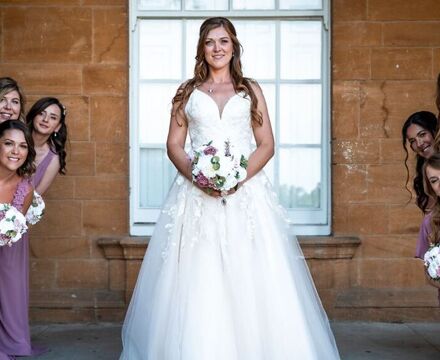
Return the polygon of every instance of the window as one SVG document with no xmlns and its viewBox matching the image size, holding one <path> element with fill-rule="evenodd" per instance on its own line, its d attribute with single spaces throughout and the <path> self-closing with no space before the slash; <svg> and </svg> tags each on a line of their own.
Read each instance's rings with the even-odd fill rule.
<svg viewBox="0 0 440 360">
<path fill-rule="evenodd" d="M 171 101 L 179 84 L 193 75 L 194 59 L 199 28 L 204 19 L 211 16 L 225 16 L 232 20 L 244 49 L 242 60 L 244 75 L 256 79 L 262 87 L 268 106 L 276 142 L 276 155 L 265 168 L 282 203 L 287 209 L 296 234 L 324 235 L 330 233 L 330 163 L 329 144 L 330 140 L 329 79 L 329 18 L 328 0 L 130 0 L 130 186 L 130 222 L 132 235 L 150 235 L 176 171 L 166 154 L 165 143 L 169 124 Z"/>
</svg>

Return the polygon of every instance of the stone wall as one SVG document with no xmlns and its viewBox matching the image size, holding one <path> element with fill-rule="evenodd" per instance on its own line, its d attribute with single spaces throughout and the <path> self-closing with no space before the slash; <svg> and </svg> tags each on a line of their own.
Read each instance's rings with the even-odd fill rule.
<svg viewBox="0 0 440 360">
<path fill-rule="evenodd" d="M 116 320 L 123 318 L 126 294 L 132 287 L 143 244 L 128 238 L 128 0 L 9 0 L 0 2 L 0 76 L 12 76 L 20 82 L 28 98 L 28 106 L 41 96 L 56 95 L 67 105 L 70 140 L 68 151 L 68 175 L 58 177 L 47 196 L 47 216 L 31 232 L 31 314 L 33 319 L 43 321 Z M 330 317 L 391 320 L 428 319 L 436 303 L 435 291 L 424 284 L 421 263 L 412 258 L 421 214 L 414 205 L 407 205 L 408 195 L 404 188 L 405 171 L 399 135 L 402 123 L 410 113 L 420 109 L 434 110 L 435 77 L 440 70 L 440 1 L 422 0 L 415 2 L 396 0 L 332 0 L 332 61 L 333 237 L 302 239 L 314 278 Z M 348 256 L 339 248 L 359 241 L 361 245 Z M 105 254 L 97 240 L 109 236 L 111 246 Z"/>
<path fill-rule="evenodd" d="M 122 309 L 113 314 L 112 308 L 120 309 L 122 298 L 117 284 L 108 280 L 119 276 L 119 270 L 115 264 L 110 267 L 96 243 L 97 238 L 104 235 L 125 235 L 128 231 L 128 51 L 128 17 L 126 0 L 10 0 L 0 2 L 0 76 L 10 76 L 18 80 L 27 96 L 27 108 L 41 96 L 58 96 L 68 109 L 67 120 L 70 140 L 67 162 L 68 176 L 59 176 L 46 196 L 47 212 L 43 221 L 31 230 L 31 314 L 34 319 L 59 321 L 121 318 Z"/>
<path fill-rule="evenodd" d="M 425 285 L 421 262 L 413 258 L 418 228 L 422 215 L 416 206 L 408 204 L 409 196 L 404 187 L 406 175 L 403 163 L 404 155 L 400 133 L 402 124 L 411 113 L 421 110 L 429 110 L 435 112 L 435 80 L 440 70 L 440 2 L 433 0 L 423 0 L 415 2 L 392 0 L 334 0 L 332 8 L 333 19 L 332 36 L 332 83 L 333 217 L 333 230 L 335 234 L 354 234 L 360 237 L 362 243 L 350 265 L 349 288 L 340 291 L 334 303 L 335 316 L 373 319 L 396 320 L 411 318 L 430 318 L 431 307 L 436 305 L 435 290 Z"/>
</svg>

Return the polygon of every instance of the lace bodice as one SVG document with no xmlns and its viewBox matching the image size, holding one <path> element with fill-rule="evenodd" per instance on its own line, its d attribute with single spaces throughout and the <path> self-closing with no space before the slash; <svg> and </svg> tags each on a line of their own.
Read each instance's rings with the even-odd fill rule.
<svg viewBox="0 0 440 360">
<path fill-rule="evenodd" d="M 207 94 L 195 88 L 190 97 L 185 108 L 185 112 L 188 120 L 189 132 L 192 148 L 195 149 L 212 140 L 217 141 L 222 141 L 229 140 L 242 154 L 247 155 L 251 152 L 253 136 L 250 114 L 250 99 L 242 93 L 236 94 L 229 98 L 224 107 L 222 113 L 213 99 Z"/>
</svg>

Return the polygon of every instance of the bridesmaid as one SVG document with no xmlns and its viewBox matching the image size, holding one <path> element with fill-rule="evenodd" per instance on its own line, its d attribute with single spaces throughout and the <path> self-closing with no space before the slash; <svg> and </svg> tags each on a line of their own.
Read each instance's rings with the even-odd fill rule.
<svg viewBox="0 0 440 360">
<path fill-rule="evenodd" d="M 426 111 L 418 111 L 420 112 L 413 113 L 405 122 L 402 128 L 402 142 L 405 153 L 405 167 L 407 172 L 406 185 L 407 190 L 411 193 L 412 192 L 408 189 L 409 175 L 408 160 L 409 156 L 407 148 L 407 143 L 416 155 L 416 167 L 415 176 L 413 182 L 413 187 L 416 194 L 416 205 L 425 213 L 429 211 L 429 198 L 425 193 L 423 187 L 423 175 L 422 168 L 425 161 L 427 159 L 435 153 L 435 142 L 434 140 L 438 130 L 438 123 L 437 118 L 433 113 Z"/>
<path fill-rule="evenodd" d="M 0 80 L 0 123 L 7 120 L 19 120 L 24 121 L 25 118 L 24 113 L 24 97 L 22 92 L 18 84 L 14 79 L 7 77 L 2 77 Z"/>
<path fill-rule="evenodd" d="M 24 356 L 38 353 L 31 348 L 28 315 L 28 246 L 25 235 L 21 239 L 9 246 L 0 246 L 0 360 L 6 360 L 15 359 L 15 356 Z M 35 152 L 33 148 L 33 141 L 29 131 L 23 122 L 15 120 L 5 120 L 0 125 L 0 203 L 9 203 L 25 214 L 32 201 L 33 193 L 33 188 L 30 182 L 30 178 L 35 169 L 34 164 Z"/>
<path fill-rule="evenodd" d="M 36 155 L 35 164 L 37 168 L 36 172 L 33 178 L 33 184 L 37 192 L 41 195 L 45 193 L 52 183 L 58 173 L 62 174 L 66 174 L 66 152 L 65 147 L 67 138 L 66 113 L 65 107 L 57 98 L 51 97 L 45 97 L 37 101 L 30 109 L 26 117 L 26 123 L 31 131 L 35 147 Z"/>
<path fill-rule="evenodd" d="M 432 206 L 431 212 L 425 216 L 420 228 L 419 236 L 417 241 L 415 257 L 419 258 L 423 260 L 426 252 L 431 244 L 437 244 L 440 240 L 440 153 L 436 153 L 426 160 L 423 169 L 423 176 L 425 190 L 430 198 L 434 199 Z M 440 303 L 440 283 L 433 280 L 425 273 L 429 284 L 439 289 L 439 305 Z"/>
</svg>

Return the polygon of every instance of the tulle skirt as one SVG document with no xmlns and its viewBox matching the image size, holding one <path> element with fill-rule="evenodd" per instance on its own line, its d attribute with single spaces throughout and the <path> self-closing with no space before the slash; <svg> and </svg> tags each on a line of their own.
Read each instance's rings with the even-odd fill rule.
<svg viewBox="0 0 440 360">
<path fill-rule="evenodd" d="M 325 313 L 315 288 L 298 242 L 288 237 L 286 217 L 265 175 L 262 171 L 244 184 L 235 194 L 228 196 L 225 205 L 221 200 L 207 196 L 179 174 L 171 188 L 144 259 L 122 331 L 123 349 L 120 360 L 238 360 L 339 359 L 337 347 Z"/>
</svg>

